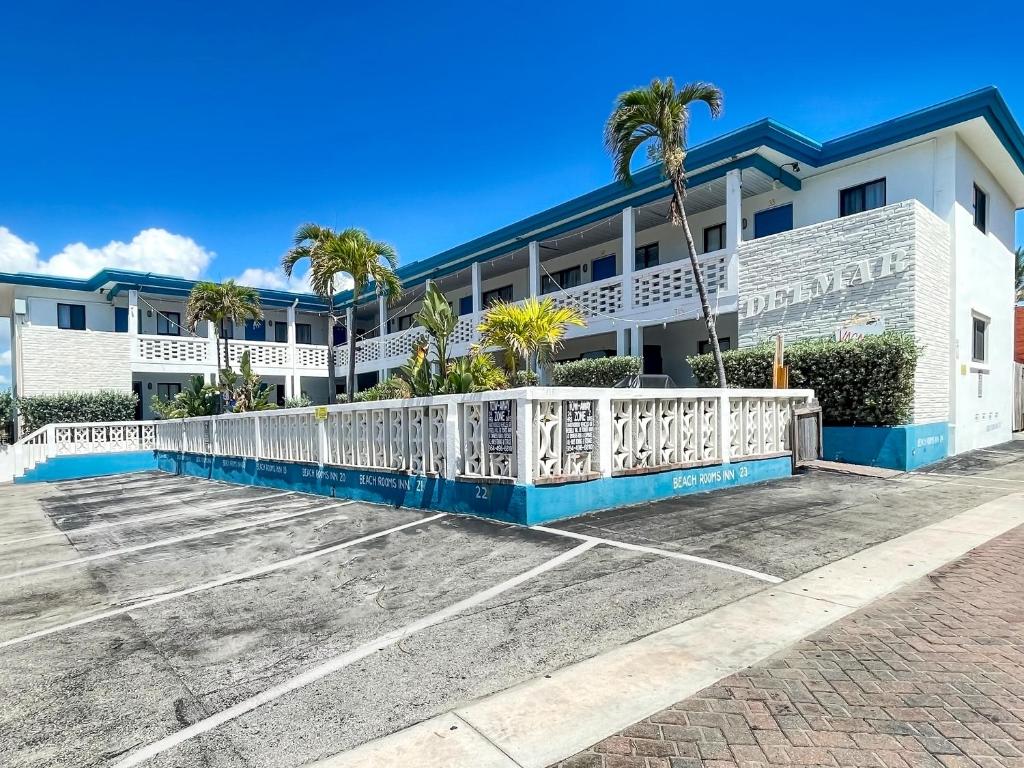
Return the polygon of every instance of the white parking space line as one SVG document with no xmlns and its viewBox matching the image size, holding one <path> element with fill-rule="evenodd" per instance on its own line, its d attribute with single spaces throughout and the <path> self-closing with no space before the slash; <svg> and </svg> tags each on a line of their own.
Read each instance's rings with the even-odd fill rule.
<svg viewBox="0 0 1024 768">
<path fill-rule="evenodd" d="M 80 499 L 68 498 L 65 503 L 71 505 L 86 507 L 117 502 L 115 506 L 100 510 L 98 512 L 116 511 L 137 506 L 139 500 L 149 501 L 156 497 L 166 496 L 168 503 L 173 500 L 185 501 L 191 499 L 200 498 L 206 495 L 221 494 L 233 489 L 228 486 L 213 487 L 201 486 L 196 489 L 189 489 L 184 493 L 178 494 L 168 493 L 172 490 L 178 490 L 178 485 L 171 488 L 163 488 L 140 492 L 129 490 L 128 492 L 99 497 Z"/>
<path fill-rule="evenodd" d="M 928 481 L 924 475 L 908 474 L 905 479 L 894 479 L 894 481 L 903 484 L 907 484 L 915 481 L 931 487 L 951 485 L 954 486 L 974 488 L 983 490 L 994 491 L 1003 491 L 1010 493 L 1017 489 L 1012 487 L 987 485 L 981 485 L 976 483 L 962 482 L 956 480 L 936 479 Z"/>
<path fill-rule="evenodd" d="M 17 544 L 41 539 L 76 534 L 87 534 L 99 530 L 140 523 L 172 517 L 186 517 L 207 515 L 226 508 L 251 503 L 254 499 L 243 499 L 236 498 L 225 501 L 215 502 L 200 508 L 181 509 L 147 515 L 138 516 L 106 523 L 101 523 L 69 529 L 61 529 L 46 533 L 14 539 L 0 541 L 0 547 L 8 545 Z M 260 501 L 277 496 L 293 495 L 293 492 L 283 492 L 259 499 Z M 59 520 L 66 519 L 62 516 Z"/>
<path fill-rule="evenodd" d="M 696 563 L 742 574 L 756 579 L 775 584 L 782 583 L 783 579 L 768 574 L 718 561 L 657 548 L 633 544 L 579 533 L 540 526 L 531 526 L 529 529 L 574 539 L 602 544 L 626 550 L 634 551 Z"/>
<path fill-rule="evenodd" d="M 135 752 L 116 764 L 113 768 L 131 768 L 191 739 L 277 699 L 288 693 L 304 687 L 399 642 L 413 634 L 442 622 L 465 610 L 477 606 L 546 572 L 563 565 L 597 545 L 595 541 L 587 541 L 525 572 L 384 635 L 333 658 L 307 671 L 195 723 Z"/>
<path fill-rule="evenodd" d="M 288 520 L 352 504 L 355 501 L 348 501 L 313 508 L 292 513 L 267 515 L 216 528 L 207 529 L 193 533 L 96 554 L 74 559 L 52 563 L 6 574 L 0 574 L 0 580 L 5 580 L 22 577 L 54 569 L 92 562 L 205 537 Z"/>
<path fill-rule="evenodd" d="M 979 480 L 1001 482 L 1017 484 L 1024 484 L 1024 480 L 1018 479 L 1001 478 L 980 474 L 968 476 L 935 472 L 914 473 L 919 476 L 927 476 L 957 479 L 965 479 L 969 477 Z"/>
<path fill-rule="evenodd" d="M 126 606 L 91 615 L 54 627 L 34 632 L 24 636 L 0 642 L 0 649 L 58 633 L 120 615 L 136 611 L 148 607 L 229 584 L 250 579 L 297 565 L 301 563 L 370 541 L 447 516 L 447 513 L 439 513 L 432 516 L 407 523 L 347 541 L 332 545 L 281 561 L 252 569 L 244 572 L 221 577 L 196 586 L 160 595 L 156 597 L 136 602 Z"/>
</svg>

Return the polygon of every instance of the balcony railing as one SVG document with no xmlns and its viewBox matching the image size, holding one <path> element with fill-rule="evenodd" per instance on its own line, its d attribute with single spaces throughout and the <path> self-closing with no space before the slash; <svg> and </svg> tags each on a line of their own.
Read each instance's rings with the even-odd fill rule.
<svg viewBox="0 0 1024 768">
<path fill-rule="evenodd" d="M 631 311 L 646 309 L 672 302 L 688 303 L 698 298 L 689 259 L 682 259 L 635 272 L 633 276 L 633 303 Z M 623 277 L 621 275 L 545 294 L 559 306 L 576 306 L 591 326 L 602 320 L 623 317 L 628 314 L 623 293 Z M 391 367 L 409 358 L 415 342 L 425 334 L 422 328 L 413 327 L 382 336 L 356 341 L 356 365 L 366 371 L 385 366 Z M 726 293 L 729 289 L 729 264 L 732 257 L 725 249 L 698 257 L 709 293 Z M 476 314 L 467 314 L 459 318 L 451 339 L 451 352 L 456 355 L 465 354 L 470 345 L 480 340 L 476 329 L 481 317 Z M 335 348 L 338 369 L 343 371 L 347 363 L 347 345 L 340 345 Z M 587 331 L 574 328 L 569 334 L 574 336 Z"/>
<path fill-rule="evenodd" d="M 220 367 L 222 358 L 209 338 L 137 335 L 133 352 L 133 363 L 138 366 L 181 366 L 183 370 L 194 371 L 199 368 Z M 293 366 L 292 356 L 289 345 L 285 343 L 238 340 L 229 340 L 229 363 L 237 368 L 245 351 L 249 351 L 251 365 L 258 371 L 291 371 Z M 327 362 L 327 345 L 295 345 L 295 369 L 299 371 L 319 372 L 326 376 Z"/>
</svg>

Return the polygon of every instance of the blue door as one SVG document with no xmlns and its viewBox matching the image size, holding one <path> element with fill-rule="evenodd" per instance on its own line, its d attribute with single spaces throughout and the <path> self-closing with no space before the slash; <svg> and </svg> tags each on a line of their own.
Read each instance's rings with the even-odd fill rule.
<svg viewBox="0 0 1024 768">
<path fill-rule="evenodd" d="M 246 320 L 245 323 L 244 332 L 245 340 L 252 341 L 265 341 L 266 337 L 266 321 L 261 322 L 258 326 L 254 325 L 254 321 L 250 320 Z"/>
<path fill-rule="evenodd" d="M 347 330 L 344 326 L 336 324 L 333 328 L 333 344 L 336 346 L 345 344 L 347 340 Z"/>
<path fill-rule="evenodd" d="M 473 310 L 473 297 L 471 295 L 460 298 L 459 303 L 459 316 L 471 314 Z"/>
<path fill-rule="evenodd" d="M 792 204 L 787 204 L 755 213 L 754 220 L 754 238 L 760 238 L 783 232 L 793 230 L 793 209 Z"/>
<path fill-rule="evenodd" d="M 591 281 L 597 281 L 616 276 L 616 258 L 615 253 L 592 261 L 591 270 Z"/>
<path fill-rule="evenodd" d="M 118 333 L 128 333 L 128 325 L 129 311 L 127 307 L 114 307 L 114 330 Z"/>
</svg>

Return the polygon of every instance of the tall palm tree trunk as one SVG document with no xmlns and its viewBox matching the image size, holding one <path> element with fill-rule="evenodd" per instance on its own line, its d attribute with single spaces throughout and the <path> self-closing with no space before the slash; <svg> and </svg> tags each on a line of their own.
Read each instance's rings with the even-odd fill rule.
<svg viewBox="0 0 1024 768">
<path fill-rule="evenodd" d="M 348 326 L 346 332 L 348 344 L 348 361 L 347 384 L 347 399 L 349 403 L 354 402 L 355 378 L 355 349 L 356 341 L 354 328 Z M 354 297 L 351 314 L 353 326 L 355 323 L 355 313 L 357 308 L 357 304 Z M 353 297 L 357 294 L 355 286 L 353 289 Z"/>
<path fill-rule="evenodd" d="M 329 302 L 328 327 L 327 331 L 328 335 L 328 404 L 334 404 L 336 401 L 336 376 L 335 367 L 336 361 L 334 347 L 334 330 L 335 326 L 334 313 L 333 292 Z"/>
<path fill-rule="evenodd" d="M 695 284 L 697 287 L 703 313 L 706 322 L 716 367 L 719 388 L 727 387 L 724 365 L 718 339 L 715 318 L 712 314 L 709 300 L 703 277 L 700 270 L 693 239 L 683 204 L 685 196 L 685 191 L 680 177 L 673 175 L 672 181 L 675 199 L 681 224 L 684 232 Z"/>
</svg>

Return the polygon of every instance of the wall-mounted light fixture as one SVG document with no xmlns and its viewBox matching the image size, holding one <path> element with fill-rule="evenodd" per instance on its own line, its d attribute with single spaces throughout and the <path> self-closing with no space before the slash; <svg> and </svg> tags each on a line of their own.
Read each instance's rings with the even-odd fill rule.
<svg viewBox="0 0 1024 768">
<path fill-rule="evenodd" d="M 151 310 L 147 310 L 147 317 L 152 317 L 153 315 L 153 311 Z"/>
<path fill-rule="evenodd" d="M 147 384 L 147 388 L 148 390 L 152 390 L 153 386 L 153 384 L 152 382 L 148 382 Z"/>
</svg>

